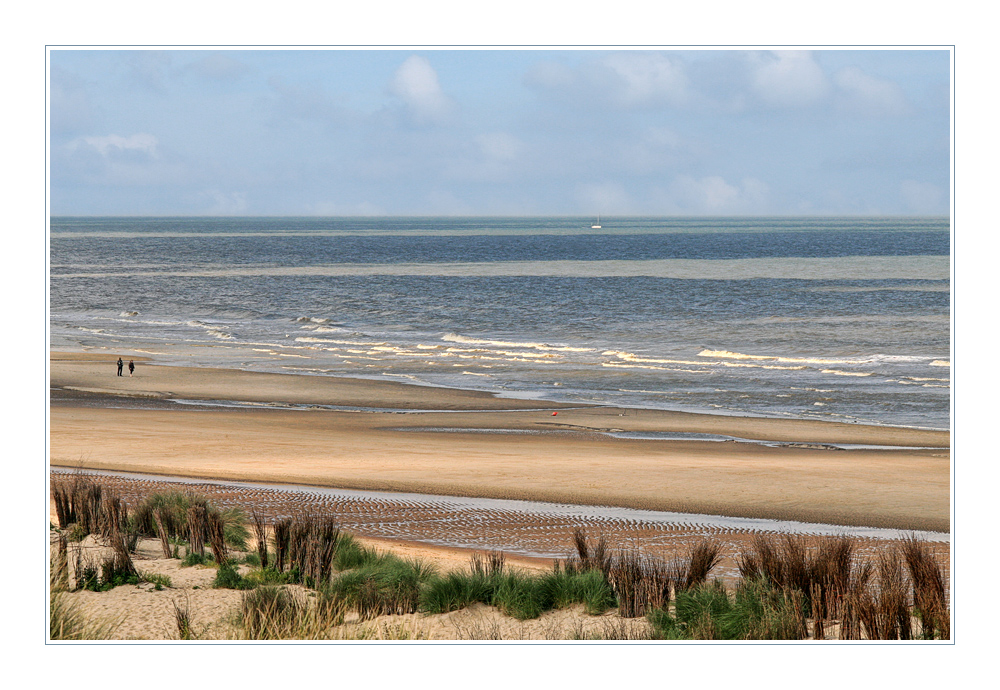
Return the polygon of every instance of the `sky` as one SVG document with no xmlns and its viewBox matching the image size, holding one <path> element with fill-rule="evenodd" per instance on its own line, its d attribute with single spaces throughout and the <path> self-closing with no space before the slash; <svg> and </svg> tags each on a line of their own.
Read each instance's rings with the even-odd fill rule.
<svg viewBox="0 0 1000 690">
<path fill-rule="evenodd" d="M 250 215 L 295 216 L 460 215 L 948 215 L 950 207 L 950 51 L 941 49 L 803 50 L 492 50 L 348 49 L 286 50 L 97 50 L 52 48 L 49 52 L 49 202 L 52 215 Z"/>
</svg>

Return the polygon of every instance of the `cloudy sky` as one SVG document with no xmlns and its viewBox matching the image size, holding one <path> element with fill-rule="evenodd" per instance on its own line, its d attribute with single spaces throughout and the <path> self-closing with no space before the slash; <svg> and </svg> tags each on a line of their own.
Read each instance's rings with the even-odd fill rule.
<svg viewBox="0 0 1000 690">
<path fill-rule="evenodd" d="M 949 209 L 950 121 L 950 55 L 947 50 L 671 51 L 625 50 L 53 50 L 49 52 L 50 206 L 53 215 L 668 215 L 948 214 Z"/>
</svg>

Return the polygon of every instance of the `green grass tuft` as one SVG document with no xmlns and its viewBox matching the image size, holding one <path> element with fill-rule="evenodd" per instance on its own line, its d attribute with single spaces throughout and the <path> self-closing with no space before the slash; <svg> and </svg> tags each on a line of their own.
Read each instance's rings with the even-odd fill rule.
<svg viewBox="0 0 1000 690">
<path fill-rule="evenodd" d="M 213 582 L 213 587 L 219 589 L 225 589 L 248 590 L 253 589 L 258 585 L 253 581 L 244 577 L 229 563 L 223 563 L 219 567 Z"/>
</svg>

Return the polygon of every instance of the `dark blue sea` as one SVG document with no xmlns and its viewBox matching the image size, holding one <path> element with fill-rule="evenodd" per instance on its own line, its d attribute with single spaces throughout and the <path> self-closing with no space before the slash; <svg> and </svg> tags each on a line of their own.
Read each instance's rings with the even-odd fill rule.
<svg viewBox="0 0 1000 690">
<path fill-rule="evenodd" d="M 56 218 L 50 224 L 50 347 L 153 356 L 160 362 L 313 375 L 372 378 L 491 391 L 507 396 L 727 414 L 774 416 L 940 428 L 950 424 L 950 231 L 948 218 L 602 218 L 599 230 L 586 218 Z"/>
</svg>

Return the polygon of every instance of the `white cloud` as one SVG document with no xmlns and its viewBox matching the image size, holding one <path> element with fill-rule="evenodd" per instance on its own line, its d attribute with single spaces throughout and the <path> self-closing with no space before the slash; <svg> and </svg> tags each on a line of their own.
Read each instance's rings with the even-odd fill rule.
<svg viewBox="0 0 1000 690">
<path fill-rule="evenodd" d="M 773 51 L 768 53 L 752 53 L 749 57 L 752 69 L 751 86 L 756 96 L 765 104 L 775 107 L 797 107 L 811 105 L 827 97 L 830 92 L 830 84 L 822 69 L 815 61 L 809 51 Z"/>
<path fill-rule="evenodd" d="M 662 102 L 679 103 L 687 99 L 687 79 L 679 62 L 660 53 L 640 52 L 626 52 L 609 55 L 603 62 L 615 75 L 616 99 L 623 105 L 630 106 Z"/>
<path fill-rule="evenodd" d="M 768 193 L 768 188 L 765 183 L 755 178 L 745 178 L 739 183 L 733 185 L 720 176 L 709 176 L 698 178 L 687 175 L 680 175 L 675 179 L 668 192 L 668 203 L 677 210 L 685 212 L 714 214 L 759 212 L 765 210 Z"/>
<path fill-rule="evenodd" d="M 525 82 L 545 95 L 587 105 L 604 104 L 622 108 L 639 108 L 667 104 L 676 105 L 686 102 L 690 96 L 687 76 L 680 60 L 662 53 L 646 51 L 624 51 L 603 55 L 597 60 L 572 68 L 556 63 L 545 63 L 537 65 L 526 75 Z"/>
<path fill-rule="evenodd" d="M 106 158 L 124 152 L 140 153 L 154 159 L 157 155 L 158 140 L 153 134 L 138 133 L 127 136 L 116 135 L 79 137 L 70 142 L 70 150 L 91 149 L 96 151 Z"/>
<path fill-rule="evenodd" d="M 455 109 L 451 99 L 445 95 L 438 80 L 437 73 L 426 59 L 417 55 L 411 55 L 397 70 L 389 86 L 390 93 L 399 98 L 405 103 L 416 121 L 421 124 L 435 124 L 445 122 Z"/>
<path fill-rule="evenodd" d="M 907 110 L 907 104 L 903 91 L 896 83 L 871 76 L 856 67 L 848 67 L 838 71 L 833 78 L 843 100 L 843 107 L 862 114 L 883 115 L 901 114 Z"/>
</svg>

